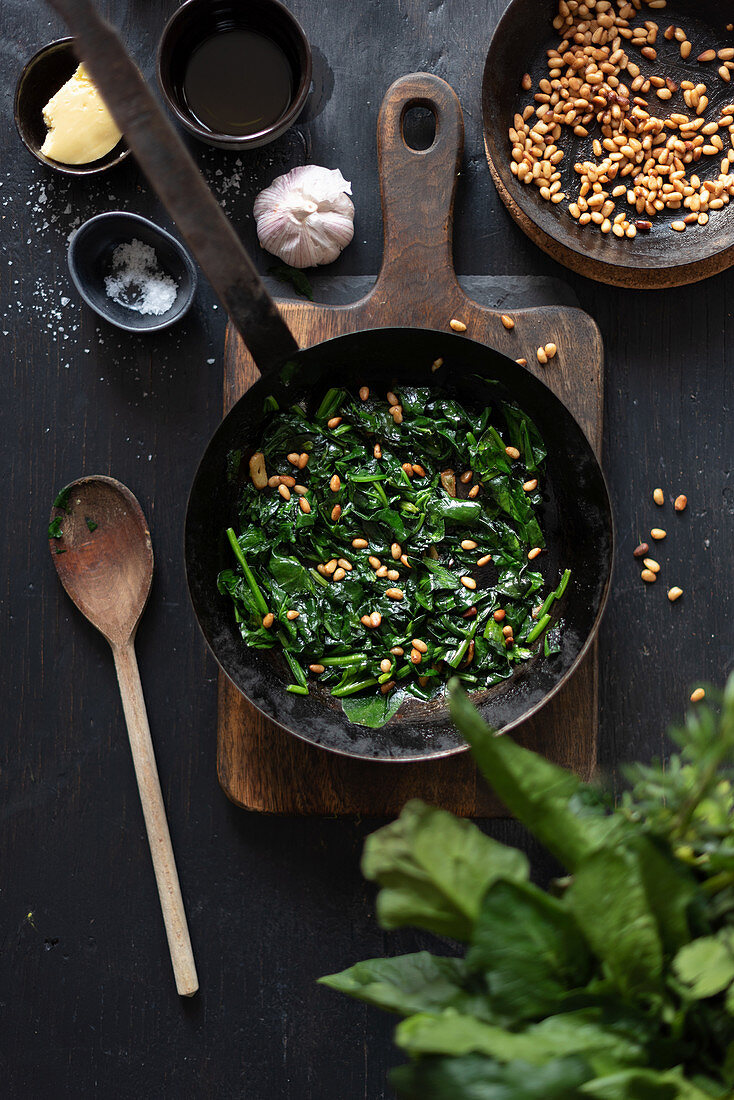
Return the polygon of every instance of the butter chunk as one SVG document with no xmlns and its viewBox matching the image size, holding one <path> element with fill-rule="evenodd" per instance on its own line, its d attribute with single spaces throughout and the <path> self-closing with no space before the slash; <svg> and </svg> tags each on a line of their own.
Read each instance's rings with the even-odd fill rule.
<svg viewBox="0 0 734 1100">
<path fill-rule="evenodd" d="M 81 63 L 72 76 L 47 103 L 43 110 L 43 117 L 49 131 L 41 149 L 42 154 L 61 163 L 72 165 L 86 164 L 96 161 L 111 151 L 121 138 L 121 134 L 84 67 Z"/>
</svg>

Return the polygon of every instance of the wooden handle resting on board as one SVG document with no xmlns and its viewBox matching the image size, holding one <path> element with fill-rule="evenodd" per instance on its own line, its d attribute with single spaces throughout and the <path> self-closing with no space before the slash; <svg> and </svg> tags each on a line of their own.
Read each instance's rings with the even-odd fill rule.
<svg viewBox="0 0 734 1100">
<path fill-rule="evenodd" d="M 75 39 L 74 50 L 87 68 L 139 164 L 204 271 L 262 372 L 279 365 L 298 348 L 236 233 L 181 140 L 157 102 L 114 29 L 98 13 L 90 0 L 47 0 L 64 20 Z"/>
<path fill-rule="evenodd" d="M 428 297 L 459 292 L 453 265 L 452 248 L 453 207 L 464 141 L 463 115 L 458 97 L 448 83 L 426 72 L 404 76 L 393 83 L 386 93 L 378 116 L 377 143 L 385 242 L 382 268 L 373 294 L 380 295 L 380 288 L 402 286 L 407 279 L 414 297 L 419 300 L 424 286 Z M 435 139 L 428 149 L 416 150 L 407 145 L 404 136 L 404 115 L 413 107 L 425 107 L 433 113 L 435 120 Z"/>
<path fill-rule="evenodd" d="M 198 991 L 198 980 L 176 866 L 168 826 L 134 647 L 135 643 L 131 640 L 121 645 L 112 647 L 138 785 L 177 989 L 180 996 L 192 996 Z"/>
</svg>

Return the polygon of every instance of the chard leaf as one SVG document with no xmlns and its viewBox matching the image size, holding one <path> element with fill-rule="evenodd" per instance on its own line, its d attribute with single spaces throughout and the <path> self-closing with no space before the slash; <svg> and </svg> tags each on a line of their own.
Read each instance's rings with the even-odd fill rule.
<svg viewBox="0 0 734 1100">
<path fill-rule="evenodd" d="M 590 957 L 576 922 L 563 904 L 530 883 L 499 881 L 491 885 L 485 896 L 466 958 L 468 969 L 484 974 L 488 984 L 490 1005 L 497 1014 L 511 1021 L 533 1018 L 558 1009 L 567 990 L 583 985 L 590 977 Z"/>
<path fill-rule="evenodd" d="M 520 882 L 528 877 L 528 862 L 524 855 L 487 837 L 470 821 L 458 819 L 444 811 L 414 800 L 407 803 L 398 819 L 367 838 L 362 863 L 362 870 L 366 878 L 378 882 L 382 888 L 377 899 L 377 914 L 382 927 L 389 929 L 410 925 L 465 941 L 470 938 L 486 889 L 500 878 Z"/>
<path fill-rule="evenodd" d="M 484 722 L 456 680 L 449 684 L 451 716 L 459 730 L 471 746 L 473 754 L 482 772 L 510 811 L 571 871 L 585 858 L 623 826 L 619 819 L 605 814 L 601 806 L 589 803 L 581 796 L 589 790 L 576 776 L 516 744 L 509 736 L 499 736 Z"/>
<path fill-rule="evenodd" d="M 594 953 L 604 964 L 612 979 L 623 994 L 630 996 L 660 992 L 663 964 L 663 948 L 656 920 L 647 896 L 639 858 L 629 849 L 618 847 L 598 851 L 585 858 L 575 870 L 573 881 L 565 896 L 565 900 Z"/>
<path fill-rule="evenodd" d="M 574 1057 L 557 1059 L 541 1067 L 533 1067 L 528 1062 L 518 1061 L 503 1065 L 488 1057 L 477 1054 L 470 1054 L 460 1057 L 428 1057 L 409 1065 L 399 1067 L 391 1072 L 390 1079 L 401 1100 L 510 1100 L 579 1100 L 582 1094 L 578 1090 L 580 1085 L 590 1077 L 590 1070 L 582 1059 Z"/>
<path fill-rule="evenodd" d="M 734 929 L 723 929 L 717 935 L 704 937 L 694 940 L 682 947 L 673 960 L 673 970 L 681 982 L 688 987 L 688 995 L 695 1000 L 705 999 L 722 992 L 729 987 L 734 980 Z"/>
<path fill-rule="evenodd" d="M 340 973 L 329 975 L 319 979 L 320 983 L 379 1008 L 405 1016 L 417 1013 L 437 1012 L 449 1008 L 472 1013 L 472 1018 L 486 1016 L 488 1011 L 482 991 L 471 992 L 472 977 L 468 972 L 463 959 L 434 956 L 425 951 L 391 958 L 380 958 L 363 961 Z"/>
</svg>

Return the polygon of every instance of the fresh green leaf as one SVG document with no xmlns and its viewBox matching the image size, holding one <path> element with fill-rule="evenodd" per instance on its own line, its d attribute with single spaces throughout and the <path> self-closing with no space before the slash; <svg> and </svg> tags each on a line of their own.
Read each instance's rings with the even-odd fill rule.
<svg viewBox="0 0 734 1100">
<path fill-rule="evenodd" d="M 678 1070 L 663 1072 L 639 1068 L 627 1070 L 590 1081 L 583 1085 L 580 1090 L 583 1097 L 590 1097 L 594 1100 L 711 1100 L 711 1094 L 704 1092 L 689 1081 L 685 1080 Z M 724 1093 L 720 1093 L 720 1100 L 725 1100 Z"/>
<path fill-rule="evenodd" d="M 63 537 L 62 526 L 62 521 L 61 517 L 56 517 L 48 524 L 48 538 L 59 539 Z"/>
<path fill-rule="evenodd" d="M 268 269 L 268 274 L 282 281 L 290 283 L 297 293 L 311 301 L 314 300 L 313 290 L 310 282 L 308 278 L 302 270 L 283 263 L 284 264 L 271 265 Z"/>
<path fill-rule="evenodd" d="M 97 529 L 98 525 L 95 521 L 88 517 L 85 517 L 85 521 L 87 526 L 90 533 Z"/>
<path fill-rule="evenodd" d="M 67 513 L 69 512 L 69 500 L 71 491 L 71 487 L 66 487 L 58 493 L 53 503 L 53 507 L 61 510 Z"/>
<path fill-rule="evenodd" d="M 389 694 L 381 695 L 355 696 L 342 699 L 342 707 L 347 717 L 352 723 L 369 728 L 382 728 L 398 710 L 406 697 L 405 691 L 398 690 Z"/>
<path fill-rule="evenodd" d="M 362 864 L 364 876 L 382 886 L 377 901 L 378 918 L 385 929 L 409 924 L 461 940 L 469 940 L 487 887 L 500 879 L 522 882 L 528 875 L 528 862 L 522 854 L 487 837 L 472 823 L 417 801 L 410 801 L 397 820 L 367 838 Z"/>
<path fill-rule="evenodd" d="M 401 1100 L 519 1100 L 580 1100 L 579 1086 L 589 1079 L 590 1070 L 581 1058 L 558 1059 L 541 1067 L 532 1067 L 528 1062 L 514 1062 L 503 1065 L 488 1057 L 477 1054 L 469 1054 L 461 1057 L 429 1057 L 407 1066 L 401 1066 L 392 1071 L 390 1078 Z"/>
<path fill-rule="evenodd" d="M 716 936 L 701 937 L 683 946 L 674 959 L 672 965 L 674 973 L 683 984 L 688 987 L 689 997 L 698 1000 L 708 998 L 724 991 L 734 982 L 734 929 L 722 929 Z"/>
</svg>

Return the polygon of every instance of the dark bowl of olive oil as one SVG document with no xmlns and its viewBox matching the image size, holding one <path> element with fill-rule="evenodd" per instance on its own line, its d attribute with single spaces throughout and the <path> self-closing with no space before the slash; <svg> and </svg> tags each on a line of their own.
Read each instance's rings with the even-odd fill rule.
<svg viewBox="0 0 734 1100">
<path fill-rule="evenodd" d="M 161 91 L 179 122 L 196 137 L 216 147 L 237 150 L 259 147 L 279 137 L 293 124 L 303 108 L 311 88 L 312 60 L 309 44 L 299 23 L 279 0 L 187 0 L 167 22 L 158 48 L 157 71 Z"/>
</svg>

